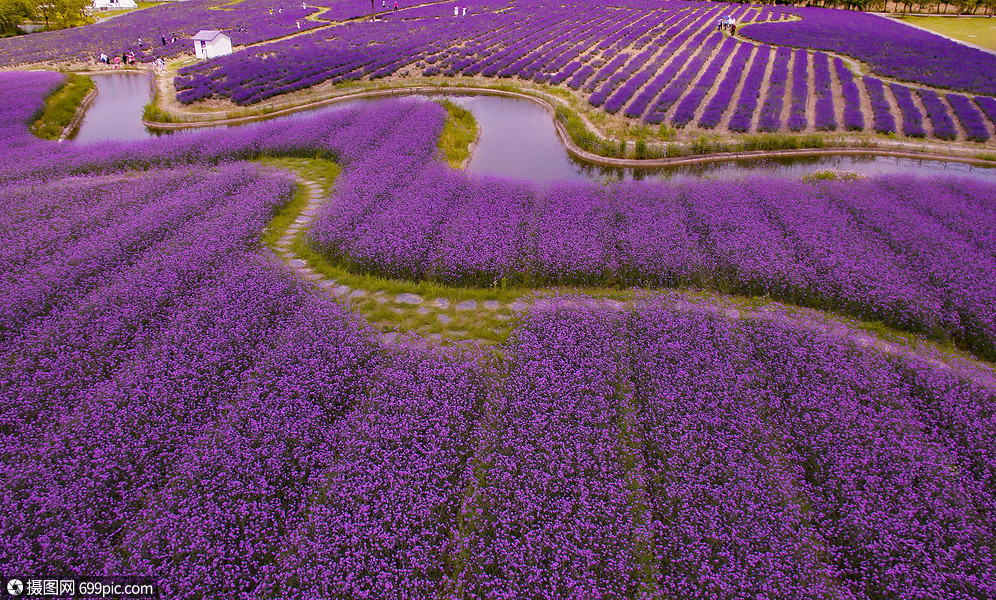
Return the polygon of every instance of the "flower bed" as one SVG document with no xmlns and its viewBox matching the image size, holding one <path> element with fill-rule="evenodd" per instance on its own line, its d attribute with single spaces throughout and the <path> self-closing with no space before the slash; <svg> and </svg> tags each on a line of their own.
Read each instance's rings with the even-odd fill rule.
<svg viewBox="0 0 996 600">
<path fill-rule="evenodd" d="M 30 139 L 25 122 L 59 78 L 51 73 L 0 73 L 1 137 L 8 150 L 0 170 L 0 262 L 5 302 L 0 344 L 0 470 L 8 487 L 0 500 L 0 561 L 11 573 L 107 573 L 151 577 L 166 598 L 436 598 L 457 589 L 472 597 L 739 597 L 800 598 L 889 596 L 903 599 L 996 596 L 992 545 L 996 432 L 992 417 L 996 381 L 989 367 L 924 348 L 886 354 L 856 326 L 777 308 L 689 299 L 695 295 L 638 293 L 627 307 L 584 296 L 534 297 L 508 341 L 494 354 L 475 346 L 435 349 L 413 335 L 385 349 L 355 311 L 296 277 L 259 246 L 260 231 L 295 189 L 286 174 L 240 160 L 267 155 L 336 156 L 344 170 L 323 225 L 340 219 L 409 272 L 421 266 L 392 247 L 439 248 L 438 277 L 483 270 L 531 247 L 553 274 L 594 277 L 598 268 L 675 283 L 722 277 L 735 288 L 819 294 L 913 322 L 964 328 L 966 345 L 986 351 L 993 332 L 994 188 L 953 179 L 804 183 L 766 179 L 686 185 L 556 185 L 541 191 L 507 179 L 466 177 L 430 162 L 445 113 L 437 104 L 387 101 L 306 119 L 131 143 L 78 147 Z"/>
<path fill-rule="evenodd" d="M 864 76 L 863 81 L 869 96 L 874 115 L 874 127 L 876 132 L 888 134 L 896 132 L 896 124 L 891 112 L 889 103 L 885 95 L 885 90 L 882 81 L 876 78 L 869 76 Z"/>
</svg>

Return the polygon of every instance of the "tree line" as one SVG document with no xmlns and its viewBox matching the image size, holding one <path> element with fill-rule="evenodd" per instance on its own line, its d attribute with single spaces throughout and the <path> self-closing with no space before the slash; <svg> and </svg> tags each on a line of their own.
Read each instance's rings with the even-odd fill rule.
<svg viewBox="0 0 996 600">
<path fill-rule="evenodd" d="M 91 5 L 91 0 L 0 0 L 0 35 L 12 35 L 18 32 L 17 26 L 27 21 L 32 21 L 44 23 L 46 28 L 54 29 L 78 25 L 88 22 L 87 8 Z"/>
<path fill-rule="evenodd" d="M 976 15 L 980 14 L 992 16 L 996 11 L 996 0 L 797 0 L 774 0 L 775 4 L 783 5 L 814 6 L 862 11 L 902 13 L 912 12 L 919 13 L 935 13 L 939 14 L 948 13 L 952 7 L 955 14 Z M 741 0 L 745 2 L 750 0 Z"/>
</svg>

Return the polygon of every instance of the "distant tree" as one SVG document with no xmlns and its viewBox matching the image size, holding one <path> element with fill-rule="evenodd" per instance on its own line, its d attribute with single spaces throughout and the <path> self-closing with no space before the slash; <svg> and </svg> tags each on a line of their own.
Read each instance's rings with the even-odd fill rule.
<svg viewBox="0 0 996 600">
<path fill-rule="evenodd" d="M 33 6 L 29 0 L 0 0 L 0 33 L 9 34 L 16 32 L 17 26 L 34 16 Z"/>
<path fill-rule="evenodd" d="M 91 0 L 34 0 L 34 12 L 44 18 L 46 22 L 46 28 L 54 27 L 59 28 L 69 27 L 83 24 L 87 22 L 86 8 L 91 5 Z"/>
<path fill-rule="evenodd" d="M 955 0 L 953 2 L 958 9 L 959 14 L 976 14 L 980 7 L 984 6 L 983 0 Z"/>
</svg>

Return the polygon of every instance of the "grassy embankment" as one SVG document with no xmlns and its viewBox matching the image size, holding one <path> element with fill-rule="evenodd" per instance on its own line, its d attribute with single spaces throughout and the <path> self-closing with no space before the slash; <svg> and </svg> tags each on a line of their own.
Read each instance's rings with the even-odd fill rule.
<svg viewBox="0 0 996 600">
<path fill-rule="evenodd" d="M 996 19 L 992 18 L 958 17 L 918 17 L 909 16 L 905 17 L 895 16 L 897 20 L 921 27 L 961 41 L 967 42 L 996 51 Z"/>
<path fill-rule="evenodd" d="M 477 135 L 477 123 L 470 111 L 451 102 L 445 100 L 439 103 L 447 110 L 448 117 L 437 145 L 447 163 L 453 168 L 462 168 L 464 161 L 469 157 L 470 147 Z"/>
<path fill-rule="evenodd" d="M 60 86 L 47 97 L 43 107 L 31 126 L 32 132 L 44 139 L 55 140 L 59 138 L 75 116 L 80 104 L 85 96 L 94 88 L 94 83 L 90 77 L 74 74 L 67 74 L 64 83 Z"/>
</svg>

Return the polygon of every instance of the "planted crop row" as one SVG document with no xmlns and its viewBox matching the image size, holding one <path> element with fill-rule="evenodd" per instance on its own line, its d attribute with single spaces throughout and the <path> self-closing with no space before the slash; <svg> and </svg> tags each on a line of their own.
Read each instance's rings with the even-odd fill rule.
<svg viewBox="0 0 996 600">
<path fill-rule="evenodd" d="M 758 131 L 777 131 L 781 125 L 781 115 L 786 85 L 788 78 L 788 64 L 793 52 L 786 48 L 779 48 L 776 50 L 766 97 L 759 114 Z"/>
<path fill-rule="evenodd" d="M 890 110 L 890 105 L 885 95 L 885 89 L 882 81 L 870 76 L 864 76 L 863 80 L 867 91 L 869 95 L 874 117 L 874 123 L 875 131 L 879 133 L 891 133 L 896 132 L 896 125 L 895 120 Z"/>
<path fill-rule="evenodd" d="M 844 64 L 842 59 L 838 57 L 835 60 L 836 73 L 841 85 L 842 93 L 844 100 L 844 123 L 845 129 L 852 131 L 857 130 L 863 130 L 865 126 L 864 117 L 860 101 L 860 93 L 851 72 Z"/>
<path fill-rule="evenodd" d="M 809 54 L 802 50 L 796 50 L 793 59 L 793 78 L 791 108 L 787 125 L 790 131 L 801 131 L 807 128 L 808 122 L 807 116 L 808 94 Z"/>
<path fill-rule="evenodd" d="M 752 118 L 760 98 L 761 90 L 770 55 L 771 47 L 761 46 L 756 51 L 749 71 L 748 71 L 736 105 L 733 110 L 729 123 L 729 130 L 740 132 L 745 132 L 751 130 Z"/>
</svg>

